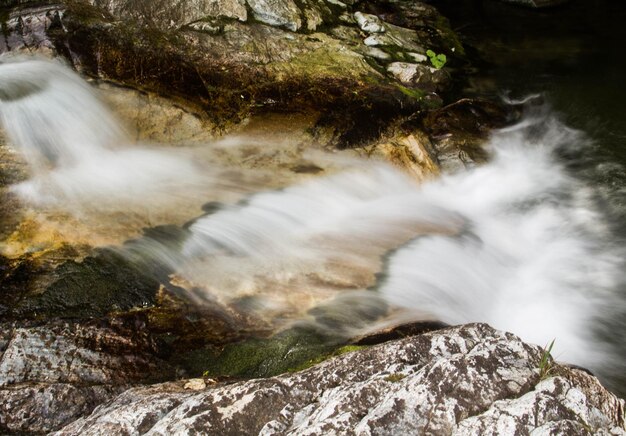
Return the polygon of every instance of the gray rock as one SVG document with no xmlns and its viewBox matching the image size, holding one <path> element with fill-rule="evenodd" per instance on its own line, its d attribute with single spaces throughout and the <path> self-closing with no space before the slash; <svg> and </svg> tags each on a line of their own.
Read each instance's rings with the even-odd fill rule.
<svg viewBox="0 0 626 436">
<path fill-rule="evenodd" d="M 301 12 L 293 0 L 248 0 L 248 4 L 252 10 L 255 18 L 263 23 L 275 26 L 281 26 L 293 31 L 300 29 L 302 25 Z"/>
<path fill-rule="evenodd" d="M 60 430 L 56 435 L 101 434 L 137 434 L 162 435 L 201 432 L 216 434 L 503 434 L 513 434 L 517 427 L 522 433 L 547 434 L 551 431 L 584 429 L 595 434 L 624 434 L 624 402 L 602 388 L 593 377 L 583 372 L 554 364 L 553 371 L 557 376 L 541 381 L 538 367 L 543 353 L 540 347 L 526 344 L 513 335 L 497 331 L 484 324 L 471 324 L 386 343 L 343 355 L 301 372 L 270 378 L 209 387 L 200 391 L 184 390 L 184 382 L 129 389 L 109 403 Z"/>
<path fill-rule="evenodd" d="M 5 323 L 1 328 L 11 331 L 10 339 L 0 361 L 0 388 L 5 388 L 22 383 L 58 383 L 103 384 L 120 385 L 158 378 L 156 374 L 167 373 L 167 367 L 156 359 L 147 351 L 150 345 L 140 340 L 123 337 L 109 329 L 86 326 L 63 322 L 39 327 L 21 327 L 13 328 Z"/>
<path fill-rule="evenodd" d="M 49 6 L 31 7 L 22 9 L 18 12 L 9 14 L 8 18 L 2 25 L 2 32 L 0 32 L 0 53 L 9 52 L 24 52 L 29 53 L 36 52 L 44 54 L 54 54 L 55 49 L 53 42 L 47 37 L 47 31 L 56 27 L 60 27 L 65 8 L 58 5 L 53 5 Z"/>
<path fill-rule="evenodd" d="M 387 68 L 388 72 L 399 81 L 405 84 L 418 86 L 424 88 L 432 89 L 445 82 L 447 78 L 446 74 L 443 70 L 439 70 L 423 64 L 419 64 L 402 62 L 392 62 Z"/>
<path fill-rule="evenodd" d="M 88 0 L 93 5 L 106 10 L 119 19 L 127 19 L 131 18 L 163 28 L 178 27 L 206 18 L 230 18 L 245 22 L 247 18 L 247 11 L 244 0 L 184 0 L 173 2 L 156 2 L 148 0 Z"/>
<path fill-rule="evenodd" d="M 369 14 L 365 14 L 361 12 L 357 12 L 353 15 L 359 27 L 364 31 L 368 33 L 380 33 L 385 32 L 385 28 L 381 20 L 377 16 Z"/>
<path fill-rule="evenodd" d="M 87 414 L 91 413 L 96 406 L 111 399 L 128 387 L 122 386 L 109 386 L 105 385 L 83 386 L 61 383 L 37 383 L 8 387 L 10 388 L 0 388 L 0 430 L 5 429 L 11 432 L 46 433 L 60 428 Z"/>
</svg>

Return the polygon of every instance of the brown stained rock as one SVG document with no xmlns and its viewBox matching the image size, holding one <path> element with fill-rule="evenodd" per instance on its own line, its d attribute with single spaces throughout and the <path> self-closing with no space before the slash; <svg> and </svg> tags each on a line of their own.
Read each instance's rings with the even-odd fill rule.
<svg viewBox="0 0 626 436">
<path fill-rule="evenodd" d="M 386 64 L 396 61 L 414 62 L 415 56 L 421 56 L 433 39 L 439 41 L 437 46 L 447 46 L 447 32 L 439 29 L 444 21 L 431 9 L 423 8 L 423 24 L 418 31 L 385 23 L 386 35 L 393 39 L 391 46 L 372 48 L 354 21 L 339 25 L 328 17 L 334 16 L 327 3 L 309 1 L 303 3 L 303 16 L 309 31 L 326 22 L 329 27 L 312 34 L 295 33 L 285 29 L 288 23 L 269 25 L 232 18 L 219 21 L 198 21 L 189 26 L 166 28 L 148 25 L 151 21 L 135 17 L 163 12 L 152 2 L 94 1 L 104 9 L 96 8 L 80 0 L 66 0 L 57 5 L 12 10 L 0 39 L 0 51 L 39 53 L 61 56 L 86 75 L 115 82 L 168 97 L 201 116 L 201 122 L 220 133 L 259 112 L 276 111 L 323 113 L 320 126 L 334 129 L 333 145 L 357 146 L 380 135 L 390 120 L 407 115 L 441 100 L 433 91 L 446 88 L 439 80 L 448 74 L 441 71 L 420 75 L 420 79 L 403 84 L 386 70 Z M 129 5 L 141 9 L 129 15 L 118 12 Z"/>
<path fill-rule="evenodd" d="M 411 134 L 401 134 L 392 138 L 389 142 L 384 142 L 375 146 L 372 155 L 381 155 L 388 161 L 409 173 L 412 177 L 421 182 L 431 179 L 439 174 L 439 167 L 436 156 L 433 152 L 432 146 L 428 137 L 419 131 L 416 131 Z"/>
<path fill-rule="evenodd" d="M 70 383 L 94 385 L 119 385 L 166 378 L 171 376 L 171 369 L 163 362 L 153 356 L 148 338 L 137 335 L 133 338 L 119 335 L 109 328 L 102 328 L 98 326 L 80 325 L 67 322 L 53 322 L 44 326 L 20 327 L 3 323 L 2 328 L 12 332 L 0 361 L 0 389 L 24 383 Z"/>
<path fill-rule="evenodd" d="M 82 386 L 63 383 L 32 383 L 4 388 L 0 388 L 0 432 L 33 433 L 45 433 L 60 428 L 85 415 L 91 413 L 96 406 L 113 398 L 128 387 L 104 385 Z"/>
<path fill-rule="evenodd" d="M 591 433 L 620 434 L 624 432 L 623 412 L 624 402 L 602 388 L 593 377 L 576 370 L 564 369 L 566 376 L 559 375 L 540 382 L 538 366 L 542 355 L 542 348 L 523 343 L 513 335 L 497 331 L 484 324 L 468 324 L 386 343 L 339 356 L 302 372 L 265 379 L 211 386 L 201 391 L 184 390 L 184 383 L 159 385 L 130 389 L 89 416 L 78 420 L 59 431 L 57 435 L 100 434 L 126 434 L 141 431 L 151 435 L 200 433 L 223 434 L 449 434 L 514 434 L 511 427 L 498 427 L 496 416 L 519 420 L 525 427 L 520 429 L 525 434 L 535 429 L 585 429 Z M 505 405 L 518 406 L 519 415 L 505 414 Z M 527 397 L 540 397 L 543 401 L 526 401 Z"/>
</svg>

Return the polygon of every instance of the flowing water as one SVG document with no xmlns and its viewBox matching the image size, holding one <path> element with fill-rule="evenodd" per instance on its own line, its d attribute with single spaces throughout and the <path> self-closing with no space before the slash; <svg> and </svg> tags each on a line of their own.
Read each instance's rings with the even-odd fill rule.
<svg viewBox="0 0 626 436">
<path fill-rule="evenodd" d="M 542 346 L 556 338 L 553 353 L 558 359 L 593 368 L 618 390 L 625 354 L 620 338 L 625 307 L 623 275 L 624 260 L 623 245 L 604 203 L 614 198 L 585 171 L 572 171 L 577 166 L 590 167 L 571 156 L 592 156 L 596 142 L 586 133 L 568 126 L 559 114 L 547 106 L 528 112 L 520 124 L 494 133 L 487 146 L 492 156 L 489 164 L 420 185 L 396 169 L 379 162 L 336 155 L 316 155 L 318 162 L 339 162 L 331 173 L 294 180 L 284 179 L 276 186 L 252 171 L 223 172 L 207 150 L 169 149 L 131 143 L 118 123 L 80 78 L 58 63 L 20 58 L 0 62 L 0 116 L 9 139 L 29 163 L 30 178 L 12 188 L 24 204 L 36 211 L 62 211 L 79 222 L 89 234 L 94 215 L 99 226 L 142 225 L 144 221 L 126 220 L 126 215 L 158 217 L 158 223 L 174 223 L 180 230 L 177 243 L 165 243 L 148 237 L 118 249 L 137 262 L 157 262 L 174 282 L 188 289 L 200 304 L 254 300 L 247 308 L 257 316 L 285 322 L 307 316 L 308 310 L 321 304 L 345 310 L 342 327 L 360 330 L 388 306 L 386 322 L 394 319 L 435 319 L 451 324 L 484 321 Z M 222 202 L 201 215 L 201 205 L 213 201 Z M 353 306 L 366 307 L 355 315 Z M 90 244 L 103 243 L 92 237 Z"/>
</svg>

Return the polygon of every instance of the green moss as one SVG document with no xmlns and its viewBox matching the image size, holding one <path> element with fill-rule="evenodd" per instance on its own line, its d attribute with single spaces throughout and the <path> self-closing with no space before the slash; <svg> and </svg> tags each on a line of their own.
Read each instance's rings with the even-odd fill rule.
<svg viewBox="0 0 626 436">
<path fill-rule="evenodd" d="M 310 367 L 336 356 L 365 348 L 361 346 L 349 345 L 340 346 L 336 339 L 309 327 L 294 327 L 267 338 L 252 338 L 228 345 L 220 349 L 212 346 L 208 346 L 189 353 L 181 359 L 180 364 L 192 375 L 202 375 L 206 377 L 268 377 L 287 372 L 296 372 Z"/>
<path fill-rule="evenodd" d="M 398 382 L 406 378 L 406 375 L 401 373 L 393 373 L 386 377 L 385 378 L 386 381 L 394 383 Z"/>
<path fill-rule="evenodd" d="M 332 338 L 322 334 L 311 328 L 296 327 L 277 334 L 269 338 L 253 338 L 225 346 L 222 350 L 207 348 L 196 352 L 187 359 L 188 370 L 197 371 L 197 366 L 200 360 L 204 360 L 203 365 L 203 373 L 215 377 L 229 376 L 234 377 L 268 377 L 283 373 L 308 361 L 316 359 L 321 355 L 325 355 L 336 346 Z"/>
<path fill-rule="evenodd" d="M 120 255 L 110 250 L 98 250 L 95 254 L 79 262 L 71 260 L 64 262 L 46 275 L 46 280 L 50 283 L 37 294 L 25 296 L 13 310 L 14 316 L 41 318 L 57 317 L 72 318 L 87 318 L 104 316 L 109 312 L 153 305 L 160 284 Z"/>
<path fill-rule="evenodd" d="M 366 348 L 366 346 L 350 345 L 345 345 L 333 351 L 333 352 L 318 356 L 305 362 L 303 362 L 299 365 L 295 367 L 287 369 L 290 372 L 298 372 L 307 369 L 316 365 L 322 362 L 331 358 L 336 357 L 343 354 L 355 351 Z"/>
<path fill-rule="evenodd" d="M 415 88 L 409 88 L 399 84 L 398 83 L 397 87 L 403 94 L 413 99 L 420 101 L 423 99 L 426 94 L 423 90 Z"/>
</svg>

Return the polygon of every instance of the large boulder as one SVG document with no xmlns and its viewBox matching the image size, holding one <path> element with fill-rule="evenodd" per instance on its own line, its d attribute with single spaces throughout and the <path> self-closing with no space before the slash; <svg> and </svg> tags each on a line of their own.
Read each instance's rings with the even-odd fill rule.
<svg viewBox="0 0 626 436">
<path fill-rule="evenodd" d="M 404 10 L 399 4 L 388 5 L 385 10 L 398 10 L 391 23 L 376 15 L 360 12 L 357 7 L 338 2 L 249 1 L 245 8 L 235 0 L 231 2 L 155 2 L 113 0 L 63 1 L 56 4 L 18 7 L 5 11 L 0 38 L 0 52 L 36 52 L 63 57 L 83 74 L 169 97 L 204 117 L 219 131 L 232 127 L 255 113 L 286 110 L 321 114 L 320 127 L 334 129 L 335 143 L 353 145 L 380 135 L 389 120 L 441 104 L 441 95 L 449 88 L 452 69 L 436 70 L 430 64 L 425 52 L 429 50 L 448 55 L 449 66 L 463 58 L 463 50 L 446 20 L 431 7 L 416 1 L 410 20 L 400 20 Z M 400 74 L 398 65 L 414 74 Z"/>
<path fill-rule="evenodd" d="M 339 356 L 302 372 L 270 378 L 215 385 L 201 381 L 170 383 L 130 389 L 97 410 L 60 430 L 56 435 L 103 434 L 186 434 L 200 432 L 226 434 L 420 434 L 554 434 L 566 432 L 581 434 L 624 434 L 624 402 L 605 390 L 594 377 L 583 371 L 559 365 L 547 358 L 540 347 L 527 344 L 510 334 L 497 331 L 484 324 L 471 324 L 386 343 Z"/>
</svg>

